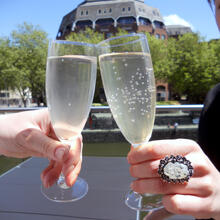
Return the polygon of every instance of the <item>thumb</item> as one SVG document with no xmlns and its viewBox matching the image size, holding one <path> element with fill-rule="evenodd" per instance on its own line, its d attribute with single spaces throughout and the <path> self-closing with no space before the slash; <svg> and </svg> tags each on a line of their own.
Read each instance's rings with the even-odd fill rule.
<svg viewBox="0 0 220 220">
<path fill-rule="evenodd" d="M 27 149 L 28 151 L 33 152 L 33 155 L 29 155 L 32 156 L 41 156 L 46 157 L 53 160 L 61 162 L 64 161 L 68 154 L 70 148 L 71 147 L 66 144 L 64 144 L 49 137 L 44 134 L 44 133 L 37 129 L 30 128 L 25 130 L 24 130 L 17 135 L 16 138 L 17 143 L 21 146 Z M 35 152 L 37 153 L 35 155 L 34 151 Z"/>
</svg>

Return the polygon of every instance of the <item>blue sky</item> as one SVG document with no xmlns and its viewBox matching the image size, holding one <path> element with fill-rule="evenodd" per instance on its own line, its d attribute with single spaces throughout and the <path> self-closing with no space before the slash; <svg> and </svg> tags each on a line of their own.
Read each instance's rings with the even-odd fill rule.
<svg viewBox="0 0 220 220">
<path fill-rule="evenodd" d="M 48 33 L 48 38 L 55 39 L 59 26 L 63 16 L 72 10 L 77 7 L 77 5 L 84 0 L 0 0 L 0 37 L 5 36 L 9 36 L 12 30 L 16 29 L 17 25 L 21 24 L 25 21 L 34 25 L 40 25 L 41 28 Z M 208 40 L 220 37 L 219 32 L 216 25 L 214 17 L 212 13 L 207 4 L 206 0 L 145 0 L 145 3 L 151 6 L 159 9 L 165 21 L 170 24 L 184 24 L 192 27 L 195 32 L 200 32 L 200 34 Z"/>
</svg>

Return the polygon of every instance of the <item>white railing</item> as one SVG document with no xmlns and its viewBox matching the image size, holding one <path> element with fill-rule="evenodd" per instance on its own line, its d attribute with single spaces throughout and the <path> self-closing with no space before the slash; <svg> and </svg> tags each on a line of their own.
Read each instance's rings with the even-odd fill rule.
<svg viewBox="0 0 220 220">
<path fill-rule="evenodd" d="M 197 104 L 193 105 L 157 105 L 156 108 L 157 113 L 160 112 L 164 112 L 181 111 L 194 112 L 201 111 L 203 107 L 204 106 L 200 104 Z M 25 108 L 13 107 L 11 108 L 0 108 L 0 114 L 11 113 L 19 112 L 24 111 L 36 110 L 46 108 L 44 107 L 31 107 Z M 99 113 L 110 112 L 110 110 L 109 106 L 101 106 L 95 107 L 97 106 L 92 106 L 91 108 L 91 112 L 94 113 Z"/>
</svg>

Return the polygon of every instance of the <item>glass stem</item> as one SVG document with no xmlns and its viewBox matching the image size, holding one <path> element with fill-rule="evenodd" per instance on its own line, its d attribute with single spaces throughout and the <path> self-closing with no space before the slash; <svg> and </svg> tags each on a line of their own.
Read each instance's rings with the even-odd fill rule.
<svg viewBox="0 0 220 220">
<path fill-rule="evenodd" d="M 57 181 L 57 185 L 61 188 L 63 189 L 67 189 L 71 187 L 67 186 L 65 179 L 65 177 L 62 172 L 61 173 Z"/>
</svg>

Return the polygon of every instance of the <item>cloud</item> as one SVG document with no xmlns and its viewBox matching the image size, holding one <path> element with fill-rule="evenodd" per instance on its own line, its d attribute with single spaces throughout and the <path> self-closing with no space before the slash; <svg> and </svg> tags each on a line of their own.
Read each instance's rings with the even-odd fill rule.
<svg viewBox="0 0 220 220">
<path fill-rule="evenodd" d="M 181 25 L 189 27 L 191 27 L 192 31 L 194 29 L 193 25 L 182 18 L 175 14 L 171 14 L 173 15 L 169 15 L 162 18 L 164 18 L 165 25 Z"/>
</svg>

